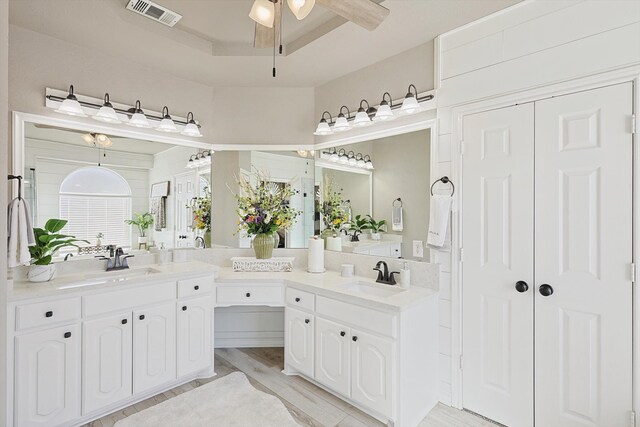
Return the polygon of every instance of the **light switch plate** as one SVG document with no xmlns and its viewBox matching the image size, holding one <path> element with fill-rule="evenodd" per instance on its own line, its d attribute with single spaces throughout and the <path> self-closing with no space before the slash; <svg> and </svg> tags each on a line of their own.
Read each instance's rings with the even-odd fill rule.
<svg viewBox="0 0 640 427">
<path fill-rule="evenodd" d="M 424 257 L 424 242 L 419 240 L 413 240 L 413 256 L 421 258 Z"/>
</svg>

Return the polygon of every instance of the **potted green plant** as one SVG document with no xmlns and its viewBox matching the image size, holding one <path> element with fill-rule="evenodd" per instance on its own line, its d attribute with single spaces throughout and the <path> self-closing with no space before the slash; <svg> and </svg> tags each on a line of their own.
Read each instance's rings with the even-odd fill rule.
<svg viewBox="0 0 640 427">
<path fill-rule="evenodd" d="M 143 214 L 139 214 L 134 211 L 134 219 L 128 220 L 124 222 L 130 225 L 136 226 L 139 232 L 138 244 L 148 244 L 148 238 L 146 234 L 147 230 L 150 228 L 154 221 L 151 213 L 147 212 Z"/>
<path fill-rule="evenodd" d="M 35 245 L 29 247 L 31 258 L 31 265 L 28 274 L 29 281 L 34 282 L 44 282 L 52 280 L 56 274 L 56 265 L 52 263 L 53 257 L 58 250 L 65 247 L 79 247 L 76 243 L 81 242 L 89 244 L 89 241 L 78 239 L 72 236 L 59 233 L 69 221 L 60 219 L 49 219 L 43 228 L 34 228 Z"/>
<path fill-rule="evenodd" d="M 371 231 L 371 240 L 380 240 L 381 238 L 380 233 L 386 231 L 386 221 L 384 220 L 379 221 L 375 221 L 371 215 L 366 215 L 369 222 L 369 228 Z"/>
<path fill-rule="evenodd" d="M 351 236 L 351 242 L 358 242 L 359 238 L 358 236 L 366 230 L 370 229 L 370 223 L 367 217 L 363 217 L 358 214 L 350 221 L 346 223 L 348 227 L 348 231 L 353 233 Z"/>
</svg>

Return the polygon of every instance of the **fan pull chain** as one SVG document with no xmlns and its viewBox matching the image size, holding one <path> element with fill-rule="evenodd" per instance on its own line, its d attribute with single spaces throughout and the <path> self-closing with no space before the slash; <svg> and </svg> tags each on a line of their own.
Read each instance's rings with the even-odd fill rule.
<svg viewBox="0 0 640 427">
<path fill-rule="evenodd" d="M 276 32 L 276 25 L 273 25 L 274 38 L 273 51 L 273 60 L 272 77 L 276 78 L 276 36 L 275 38 Z"/>
</svg>

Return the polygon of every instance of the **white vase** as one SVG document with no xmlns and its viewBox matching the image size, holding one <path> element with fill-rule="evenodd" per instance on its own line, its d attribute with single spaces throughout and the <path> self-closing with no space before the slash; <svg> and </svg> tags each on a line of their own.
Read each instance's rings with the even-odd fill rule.
<svg viewBox="0 0 640 427">
<path fill-rule="evenodd" d="M 54 279 L 57 271 L 55 264 L 50 264 L 48 265 L 31 265 L 28 272 L 28 280 L 31 282 L 46 282 Z"/>
<path fill-rule="evenodd" d="M 381 240 L 381 236 L 379 232 L 372 232 L 371 235 L 371 239 L 374 240 Z"/>
</svg>

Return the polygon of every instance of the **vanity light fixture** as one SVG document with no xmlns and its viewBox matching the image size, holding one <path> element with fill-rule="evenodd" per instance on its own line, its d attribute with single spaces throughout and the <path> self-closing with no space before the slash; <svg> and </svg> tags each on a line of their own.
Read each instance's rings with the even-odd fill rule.
<svg viewBox="0 0 640 427">
<path fill-rule="evenodd" d="M 357 165 L 357 161 L 355 155 L 356 154 L 352 151 L 349 151 L 348 156 L 348 164 L 352 166 L 356 166 Z"/>
<path fill-rule="evenodd" d="M 363 155 L 360 153 L 359 152 L 356 156 L 356 165 L 361 168 L 364 168 L 366 164 L 364 160 Z"/>
<path fill-rule="evenodd" d="M 395 117 L 392 111 L 393 104 L 391 96 L 388 92 L 383 93 L 383 98 L 378 107 L 377 111 L 372 120 L 375 122 L 391 120 Z M 385 97 L 388 96 L 389 100 L 388 103 Z"/>
<path fill-rule="evenodd" d="M 348 121 L 349 118 L 350 120 L 350 111 L 347 106 L 343 106 L 340 108 L 340 112 L 333 126 L 333 130 L 337 132 L 347 130 L 351 128 L 351 126 Z M 347 114 L 346 118 L 343 113 L 343 109 L 346 109 L 347 113 Z"/>
<path fill-rule="evenodd" d="M 355 116 L 354 122 L 354 126 L 359 127 L 367 126 L 371 124 L 371 119 L 367 111 L 372 109 L 369 104 L 365 99 L 362 99 L 358 110 Z M 367 110 L 364 110 L 363 103 L 366 103 L 367 107 Z"/>
<path fill-rule="evenodd" d="M 412 84 L 410 84 L 406 95 L 401 107 L 401 112 L 405 114 L 413 114 L 419 112 L 421 109 L 417 99 L 418 96 L 416 87 Z M 411 88 L 413 88 L 413 93 L 411 92 Z"/>
<path fill-rule="evenodd" d="M 70 85 L 67 97 L 62 102 L 58 109 L 55 110 L 56 112 L 73 116 L 80 117 L 87 117 L 80 103 L 77 98 L 74 94 L 74 86 Z"/>
<path fill-rule="evenodd" d="M 333 133 L 332 129 L 331 129 L 330 125 L 333 121 L 333 119 L 331 115 L 328 111 L 325 111 L 322 115 L 320 122 L 319 122 L 315 132 L 314 131 L 314 135 L 328 135 Z M 329 121 L 325 120 L 325 115 L 329 115 Z"/>
<path fill-rule="evenodd" d="M 133 113 L 127 125 L 140 128 L 151 128 L 152 126 L 145 115 L 141 107 L 140 100 L 136 100 L 135 107 L 130 109 L 129 112 Z"/>
<path fill-rule="evenodd" d="M 345 149 L 340 149 L 338 153 L 338 163 L 344 164 L 348 164 L 348 157 Z"/>
<path fill-rule="evenodd" d="M 187 163 L 186 168 L 192 169 L 211 165 L 211 159 L 213 152 L 212 150 L 204 150 L 206 151 L 199 152 L 195 154 L 191 155 Z"/>
<path fill-rule="evenodd" d="M 290 9 L 295 16 L 299 20 L 303 20 L 311 11 L 315 4 L 315 0 L 287 0 L 288 5 Z"/>
<path fill-rule="evenodd" d="M 92 118 L 99 121 L 109 123 L 117 124 L 122 123 L 118 117 L 115 110 L 110 102 L 110 98 L 109 93 L 105 93 L 104 98 L 103 104 L 98 111 Z"/>
<path fill-rule="evenodd" d="M 162 112 L 162 119 L 156 129 L 157 130 L 162 132 L 171 133 L 176 133 L 180 131 L 176 126 L 173 120 L 169 114 L 168 106 L 164 106 Z"/>
<path fill-rule="evenodd" d="M 339 156 L 338 153 L 334 147 L 330 153 L 329 151 L 329 160 L 333 162 L 337 162 L 339 160 Z"/>
<path fill-rule="evenodd" d="M 371 170 L 374 169 L 373 164 L 369 155 L 365 155 L 363 160 L 365 161 L 365 169 Z"/>
<path fill-rule="evenodd" d="M 270 0 L 255 0 L 249 13 L 249 17 L 257 23 L 261 25 L 265 26 L 269 28 L 273 28 L 275 17 L 275 5 L 274 5 L 277 0 L 272 1 Z"/>
<path fill-rule="evenodd" d="M 198 126 L 195 121 L 192 112 L 189 112 L 187 116 L 187 122 L 188 122 L 184 129 L 181 133 L 183 135 L 193 137 L 202 137 L 202 135 L 199 130 Z"/>
</svg>

